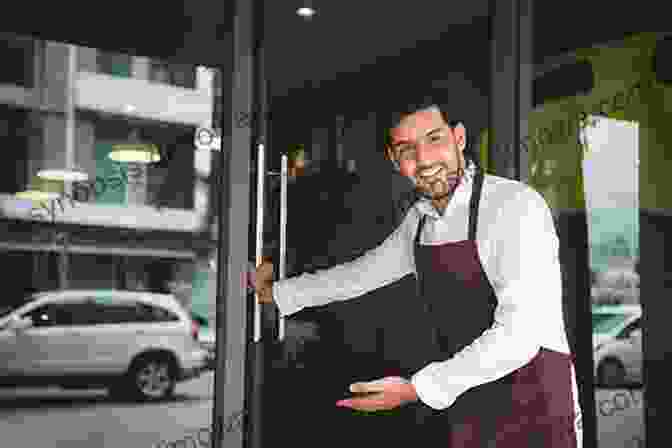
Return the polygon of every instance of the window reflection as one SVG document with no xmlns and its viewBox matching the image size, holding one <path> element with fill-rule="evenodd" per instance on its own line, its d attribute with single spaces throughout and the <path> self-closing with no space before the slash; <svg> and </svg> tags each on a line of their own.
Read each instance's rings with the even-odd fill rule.
<svg viewBox="0 0 672 448">
<path fill-rule="evenodd" d="M 213 386 L 215 272 L 208 264 L 216 256 L 211 201 L 215 193 L 209 165 L 214 158 L 196 153 L 194 134 L 198 127 L 213 127 L 216 104 L 221 98 L 218 70 L 50 41 L 41 41 L 2 33 L 0 37 L 0 53 L 6 65 L 0 74 L 0 141 L 5 159 L 0 164 L 0 261 L 12 271 L 6 276 L 0 305 L 0 432 L 14 447 L 93 446 L 154 446 L 162 440 L 178 440 L 190 431 L 210 426 Z M 55 432 L 30 431 L 58 418 L 60 422 Z M 79 409 L 87 408 L 88 428 L 82 428 Z M 44 179 L 44 170 L 61 177 Z"/>
<path fill-rule="evenodd" d="M 659 36 L 655 33 L 640 33 L 618 42 L 577 50 L 571 55 L 577 61 L 588 61 L 592 66 L 596 80 L 592 90 L 546 101 L 530 114 L 529 183 L 539 189 L 558 216 L 575 216 L 584 220 L 588 230 L 587 241 L 580 235 L 579 226 L 572 230 L 560 224 L 561 243 L 568 257 L 564 262 L 564 288 L 569 295 L 567 306 L 576 307 L 576 291 L 583 291 L 575 266 L 584 266 L 589 273 L 589 299 L 592 312 L 592 335 L 598 439 L 600 447 L 628 447 L 644 441 L 643 364 L 643 336 L 639 270 L 640 252 L 640 209 L 662 207 L 655 181 L 640 182 L 640 173 L 649 180 L 660 164 L 666 127 L 660 119 L 664 106 L 662 102 L 669 89 L 656 81 L 651 60 Z M 553 132 L 561 127 L 555 122 L 576 124 L 566 132 Z M 563 86 L 564 91 L 572 91 L 571 86 Z"/>
</svg>

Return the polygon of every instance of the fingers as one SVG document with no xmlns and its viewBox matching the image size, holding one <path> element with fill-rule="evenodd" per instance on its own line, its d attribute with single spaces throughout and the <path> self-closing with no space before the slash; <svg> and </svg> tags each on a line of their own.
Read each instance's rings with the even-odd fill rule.
<svg viewBox="0 0 672 448">
<path fill-rule="evenodd" d="M 350 392 L 355 393 L 362 393 L 381 392 L 384 390 L 384 386 L 382 384 L 373 382 L 360 382 L 349 385 Z"/>
<path fill-rule="evenodd" d="M 262 283 L 271 282 L 273 278 L 274 265 L 269 262 L 262 262 L 258 267 L 256 271 L 256 280 Z"/>
<path fill-rule="evenodd" d="M 361 398 L 353 398 L 340 400 L 335 404 L 340 407 L 345 407 L 358 410 L 367 411 L 374 411 L 388 409 L 390 406 L 385 399 L 385 394 L 381 393 Z"/>
<path fill-rule="evenodd" d="M 384 378 L 366 382 L 358 382 L 351 384 L 349 388 L 351 392 L 356 393 L 378 392 L 385 390 L 387 386 L 395 384 L 403 384 L 409 382 L 403 378 L 399 377 L 386 377 Z"/>
</svg>

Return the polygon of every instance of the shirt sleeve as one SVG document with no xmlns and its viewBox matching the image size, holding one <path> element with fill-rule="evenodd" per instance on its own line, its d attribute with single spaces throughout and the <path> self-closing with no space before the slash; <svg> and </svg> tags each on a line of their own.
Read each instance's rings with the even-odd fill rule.
<svg viewBox="0 0 672 448">
<path fill-rule="evenodd" d="M 490 279 L 498 299 L 493 325 L 472 343 L 449 360 L 431 363 L 416 373 L 411 379 L 420 400 L 427 405 L 438 410 L 450 407 L 461 394 L 476 386 L 494 381 L 524 366 L 535 356 L 540 348 L 540 335 L 550 330 L 544 327 L 543 313 L 557 309 L 553 304 L 561 302 L 561 274 L 559 260 L 559 243 L 551 213 L 542 196 L 534 190 L 526 189 L 500 209 L 494 242 L 493 274 Z"/>
<path fill-rule="evenodd" d="M 415 271 L 415 265 L 412 253 L 411 228 L 418 222 L 417 214 L 411 210 L 398 228 L 378 246 L 353 261 L 322 270 L 278 281 L 273 284 L 273 298 L 282 316 L 291 315 L 306 307 L 319 306 L 332 302 L 351 299 L 394 282 Z"/>
</svg>

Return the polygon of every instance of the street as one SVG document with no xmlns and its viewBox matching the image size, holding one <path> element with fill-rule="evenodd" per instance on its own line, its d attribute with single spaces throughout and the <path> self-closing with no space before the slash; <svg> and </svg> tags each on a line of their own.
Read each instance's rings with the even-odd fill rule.
<svg viewBox="0 0 672 448">
<path fill-rule="evenodd" d="M 40 389 L 0 389 L 0 448 L 158 448 L 167 446 L 160 441 L 177 441 L 191 435 L 193 439 L 209 440 L 209 436 L 198 429 L 209 428 L 212 414 L 214 375 L 211 371 L 199 378 L 177 385 L 175 400 L 153 404 L 115 402 L 108 398 L 104 390 L 80 391 L 69 391 L 56 388 Z M 643 435 L 643 410 L 641 390 L 598 390 L 596 394 L 600 447 L 637 448 L 636 440 Z"/>
<path fill-rule="evenodd" d="M 210 427 L 213 398 L 214 372 L 208 372 L 198 378 L 177 385 L 175 399 L 161 403 L 125 403 L 113 401 L 107 397 L 105 390 L 71 391 L 56 388 L 40 389 L 0 389 L 0 448 L 154 448 L 162 440 L 178 440 L 189 434 L 195 434 L 201 428 Z"/>
</svg>

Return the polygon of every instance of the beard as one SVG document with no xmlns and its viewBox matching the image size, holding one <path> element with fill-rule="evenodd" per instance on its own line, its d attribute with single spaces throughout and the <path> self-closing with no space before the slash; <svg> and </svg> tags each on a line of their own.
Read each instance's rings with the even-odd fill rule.
<svg viewBox="0 0 672 448">
<path fill-rule="evenodd" d="M 461 182 L 464 175 L 464 170 L 461 166 L 456 170 L 452 170 L 442 162 L 423 169 L 421 172 L 430 172 L 438 168 L 438 172 L 428 178 L 424 178 L 418 175 L 413 179 L 417 193 L 424 198 L 435 201 L 451 197 Z"/>
</svg>

